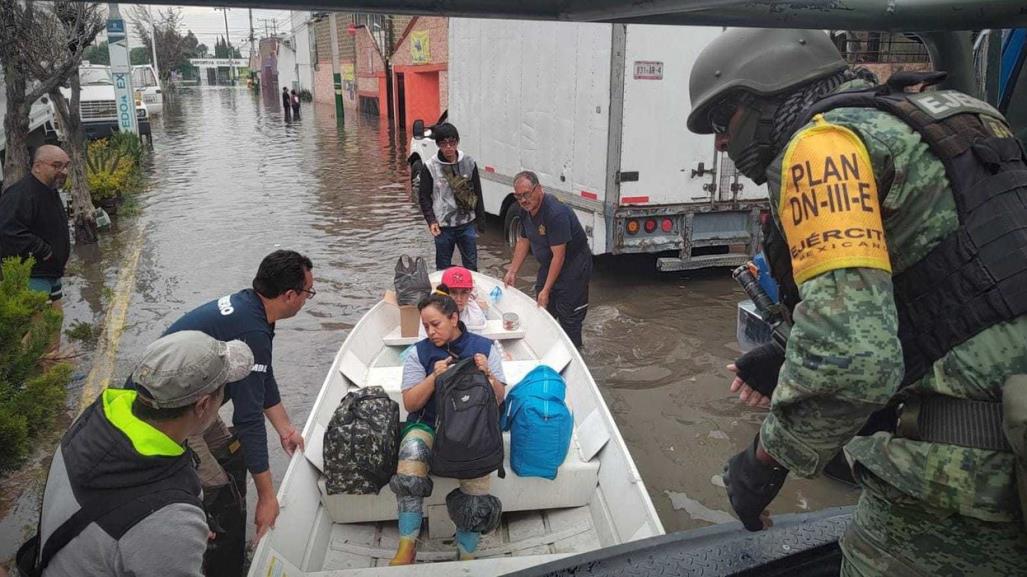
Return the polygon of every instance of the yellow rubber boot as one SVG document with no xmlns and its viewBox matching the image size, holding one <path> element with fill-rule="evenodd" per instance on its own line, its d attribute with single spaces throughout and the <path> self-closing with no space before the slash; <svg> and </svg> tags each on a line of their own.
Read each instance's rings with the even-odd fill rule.
<svg viewBox="0 0 1027 577">
<path fill-rule="evenodd" d="M 415 563 L 416 557 L 416 539 L 401 536 L 396 554 L 389 564 L 390 566 L 407 565 Z"/>
</svg>

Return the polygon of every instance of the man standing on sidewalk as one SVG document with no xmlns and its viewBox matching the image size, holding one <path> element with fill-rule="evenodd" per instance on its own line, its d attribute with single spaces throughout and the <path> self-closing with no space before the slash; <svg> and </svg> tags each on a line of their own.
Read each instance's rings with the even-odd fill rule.
<svg viewBox="0 0 1027 577">
<path fill-rule="evenodd" d="M 47 293 L 52 302 L 59 303 L 62 296 L 61 280 L 70 252 L 70 237 L 67 212 L 57 190 L 65 183 L 70 167 L 70 158 L 61 148 L 51 145 L 44 145 L 36 149 L 33 156 L 31 172 L 0 195 L 0 259 L 15 256 L 23 258 L 33 257 L 35 261 L 30 276 L 30 289 Z"/>
<path fill-rule="evenodd" d="M 187 330 L 201 331 L 219 340 L 241 340 L 251 348 L 255 362 L 248 377 L 226 386 L 225 401 L 232 400 L 234 433 L 219 419 L 201 436 L 190 438 L 189 445 L 200 457 L 199 473 L 204 489 L 204 504 L 212 520 L 211 529 L 216 535 L 206 558 L 207 575 L 223 576 L 242 575 L 245 554 L 246 486 L 244 464 L 253 478 L 258 494 L 254 519 L 257 541 L 275 522 L 280 511 L 269 467 L 265 416 L 278 432 L 282 447 L 290 455 L 298 448 L 303 449 L 304 441 L 300 433 L 292 424 L 281 400 L 272 365 L 272 344 L 276 322 L 296 315 L 307 301 L 314 296 L 311 259 L 294 251 L 278 249 L 264 258 L 252 283 L 252 287 L 207 303 L 186 314 L 168 328 L 166 334 Z"/>
<path fill-rule="evenodd" d="M 485 216 L 480 179 L 476 164 L 471 157 L 458 150 L 459 136 L 456 127 L 448 123 L 442 123 L 432 129 L 432 136 L 438 145 L 439 153 L 427 160 L 421 170 L 419 192 L 419 204 L 436 245 L 436 270 L 444 270 L 451 266 L 454 247 L 459 249 L 464 268 L 477 272 L 477 251 L 476 242 L 479 230 L 484 231 Z"/>
<path fill-rule="evenodd" d="M 586 235 L 573 210 L 551 195 L 545 194 L 536 174 L 530 171 L 522 171 L 514 177 L 514 196 L 521 208 L 520 229 L 512 261 L 504 278 L 505 286 L 514 285 L 518 271 L 527 257 L 530 249 L 540 264 L 535 285 L 538 306 L 545 308 L 554 316 L 577 348 L 582 348 L 582 325 L 587 312 L 589 295 L 589 285 L 592 269 L 592 256 Z"/>
</svg>

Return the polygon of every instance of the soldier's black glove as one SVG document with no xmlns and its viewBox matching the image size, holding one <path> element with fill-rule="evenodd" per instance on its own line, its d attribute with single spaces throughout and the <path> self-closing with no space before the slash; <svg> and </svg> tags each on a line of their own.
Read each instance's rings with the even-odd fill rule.
<svg viewBox="0 0 1027 577">
<path fill-rule="evenodd" d="M 765 526 L 759 517 L 780 491 L 788 472 L 784 467 L 767 465 L 756 458 L 756 451 L 759 441 L 758 434 L 752 446 L 732 457 L 725 466 L 723 478 L 732 507 L 747 530 L 752 531 L 762 530 Z"/>
<path fill-rule="evenodd" d="M 761 394 L 769 398 L 777 386 L 780 369 L 785 360 L 784 353 L 776 343 L 770 342 L 755 348 L 739 357 L 735 362 L 738 377 L 747 385 Z"/>
</svg>

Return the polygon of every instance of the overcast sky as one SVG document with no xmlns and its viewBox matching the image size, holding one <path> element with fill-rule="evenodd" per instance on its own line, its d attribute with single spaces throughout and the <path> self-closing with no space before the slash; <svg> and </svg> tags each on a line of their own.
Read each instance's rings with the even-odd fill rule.
<svg viewBox="0 0 1027 577">
<path fill-rule="evenodd" d="M 207 45 L 211 53 L 217 38 L 225 36 L 225 14 L 221 11 L 212 8 L 181 6 L 183 25 L 181 32 L 185 34 L 187 30 L 192 30 L 200 42 Z M 247 57 L 249 52 L 249 38 L 250 29 L 249 10 L 244 8 L 229 8 L 227 15 L 228 19 L 228 32 L 232 45 L 240 48 L 243 57 Z M 288 31 L 290 27 L 290 12 L 286 10 L 264 10 L 252 9 L 254 34 L 258 42 L 265 34 L 265 25 L 268 33 L 273 33 L 276 22 L 278 32 Z M 132 6 L 128 4 L 120 4 L 123 19 L 132 10 Z M 134 29 L 130 41 L 132 47 L 141 46 Z M 152 6 L 151 9 L 166 9 L 166 6 Z"/>
</svg>

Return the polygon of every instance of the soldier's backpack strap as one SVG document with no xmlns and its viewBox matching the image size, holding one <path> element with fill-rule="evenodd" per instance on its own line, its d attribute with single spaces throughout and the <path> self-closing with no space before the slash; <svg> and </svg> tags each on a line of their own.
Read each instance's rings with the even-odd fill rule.
<svg viewBox="0 0 1027 577">
<path fill-rule="evenodd" d="M 893 277 L 905 367 L 903 387 L 918 380 L 951 349 L 989 327 L 1027 314 L 1027 153 L 1009 129 L 1004 118 L 993 107 L 970 96 L 951 90 L 910 93 L 904 90 L 915 85 L 928 86 L 944 78 L 943 73 L 899 73 L 884 86 L 836 93 L 821 100 L 798 116 L 796 130 L 816 115 L 839 107 L 876 108 L 896 116 L 921 135 L 933 154 L 944 164 L 957 209 L 959 227 L 940 242 L 926 257 Z"/>
</svg>

